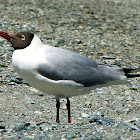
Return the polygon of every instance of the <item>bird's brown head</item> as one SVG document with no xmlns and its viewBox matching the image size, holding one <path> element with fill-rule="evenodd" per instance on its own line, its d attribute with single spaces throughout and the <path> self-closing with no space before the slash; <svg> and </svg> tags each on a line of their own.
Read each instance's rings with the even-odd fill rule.
<svg viewBox="0 0 140 140">
<path fill-rule="evenodd" d="M 35 35 L 29 32 L 20 32 L 12 34 L 9 34 L 5 32 L 0 31 L 0 36 L 6 39 L 11 43 L 13 48 L 16 49 L 23 49 L 30 45 L 32 40 L 34 36 Z"/>
</svg>

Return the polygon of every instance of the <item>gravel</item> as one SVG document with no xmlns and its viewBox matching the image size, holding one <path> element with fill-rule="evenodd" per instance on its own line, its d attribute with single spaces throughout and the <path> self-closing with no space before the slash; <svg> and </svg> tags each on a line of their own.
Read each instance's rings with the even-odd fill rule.
<svg viewBox="0 0 140 140">
<path fill-rule="evenodd" d="M 124 139 L 131 140 L 140 138 L 140 78 L 131 79 L 131 84 L 129 85 L 113 86 L 97 89 L 89 94 L 70 98 L 72 113 L 72 123 L 68 125 L 67 120 L 66 99 L 61 99 L 60 118 L 60 125 L 55 122 L 56 109 L 54 104 L 56 104 L 54 96 L 50 96 L 42 93 L 31 87 L 18 76 L 11 63 L 11 57 L 13 50 L 8 42 L 2 38 L 0 38 L 0 118 L 0 139 L 13 140 L 23 139 L 24 140 L 31 140 L 58 139 L 65 140 L 74 139 L 79 140 L 102 139 Z M 30 31 L 38 35 L 44 43 L 74 51 L 87 56 L 101 63 L 112 65 L 117 65 L 121 67 L 127 67 L 138 68 L 140 63 L 140 0 L 90 0 L 86 1 L 82 0 L 71 0 L 67 1 L 63 0 L 53 0 L 50 2 L 49 0 L 23 1 L 6 1 L 2 0 L 0 3 L 0 30 L 10 33 L 22 31 Z"/>
</svg>

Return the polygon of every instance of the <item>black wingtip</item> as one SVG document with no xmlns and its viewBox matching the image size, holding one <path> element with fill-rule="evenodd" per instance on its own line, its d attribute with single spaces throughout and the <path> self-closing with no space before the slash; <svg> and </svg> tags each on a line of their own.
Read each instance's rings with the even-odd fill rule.
<svg viewBox="0 0 140 140">
<path fill-rule="evenodd" d="M 136 71 L 140 71 L 140 68 L 136 69 L 128 68 L 123 68 L 123 72 L 124 70 L 125 75 L 127 78 L 140 77 L 140 74 L 138 73 L 133 73 Z"/>
</svg>

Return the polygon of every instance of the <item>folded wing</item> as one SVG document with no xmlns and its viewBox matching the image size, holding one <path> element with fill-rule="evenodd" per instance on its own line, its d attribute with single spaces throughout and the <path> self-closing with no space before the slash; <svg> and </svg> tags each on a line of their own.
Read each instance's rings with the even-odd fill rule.
<svg viewBox="0 0 140 140">
<path fill-rule="evenodd" d="M 45 59 L 42 63 L 38 65 L 38 67 L 37 71 L 43 76 L 53 80 L 72 80 L 78 83 L 80 83 L 84 85 L 86 87 L 94 86 L 100 84 L 106 84 L 107 82 L 119 80 L 123 80 L 127 77 L 124 76 L 124 72 L 118 67 L 108 66 L 101 65 L 96 63 L 96 62 L 85 56 L 83 56 L 74 52 L 62 49 L 49 46 L 48 46 L 46 47 L 45 48 Z"/>
</svg>

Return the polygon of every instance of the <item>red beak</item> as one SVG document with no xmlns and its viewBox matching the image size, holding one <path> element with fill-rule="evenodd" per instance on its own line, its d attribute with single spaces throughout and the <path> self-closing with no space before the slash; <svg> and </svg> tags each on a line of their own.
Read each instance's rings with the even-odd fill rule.
<svg viewBox="0 0 140 140">
<path fill-rule="evenodd" d="M 0 36 L 1 36 L 8 40 L 13 39 L 15 38 L 11 37 L 8 33 L 0 31 Z"/>
</svg>

